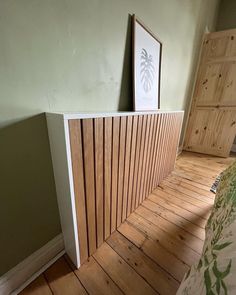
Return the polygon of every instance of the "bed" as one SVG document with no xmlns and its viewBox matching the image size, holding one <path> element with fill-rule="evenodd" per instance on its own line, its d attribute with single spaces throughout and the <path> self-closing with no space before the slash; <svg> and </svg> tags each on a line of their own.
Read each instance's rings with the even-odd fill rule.
<svg viewBox="0 0 236 295">
<path fill-rule="evenodd" d="M 223 172 L 220 183 L 217 190 L 214 206 L 211 214 L 206 226 L 206 238 L 204 244 L 203 251 L 200 260 L 194 265 L 193 265 L 185 276 L 176 295 L 195 295 L 232 294 L 236 295 L 236 161 L 232 165 Z"/>
</svg>

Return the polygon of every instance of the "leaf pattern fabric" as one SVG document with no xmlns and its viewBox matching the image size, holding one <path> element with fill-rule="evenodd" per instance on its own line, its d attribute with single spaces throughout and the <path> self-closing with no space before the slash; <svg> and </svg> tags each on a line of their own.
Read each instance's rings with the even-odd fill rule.
<svg viewBox="0 0 236 295">
<path fill-rule="evenodd" d="M 206 226 L 206 238 L 204 244 L 203 251 L 200 260 L 196 264 L 192 266 L 189 272 L 185 276 L 176 295 L 216 295 L 220 294 L 229 295 L 236 295 L 236 211 L 236 161 L 232 165 L 223 172 L 220 183 L 217 190 L 214 206 Z"/>
</svg>

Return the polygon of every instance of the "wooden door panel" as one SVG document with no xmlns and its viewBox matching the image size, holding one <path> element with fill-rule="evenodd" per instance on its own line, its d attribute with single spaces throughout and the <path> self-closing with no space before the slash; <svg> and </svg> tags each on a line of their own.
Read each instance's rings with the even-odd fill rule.
<svg viewBox="0 0 236 295">
<path fill-rule="evenodd" d="M 223 89 L 222 94 L 220 98 L 219 105 L 226 106 L 234 106 L 236 103 L 236 78 L 235 80 L 236 74 L 236 62 L 226 62 L 224 66 L 224 74 L 222 75 L 225 75 Z"/>
<path fill-rule="evenodd" d="M 188 146 L 185 148 L 190 151 L 194 151 L 202 153 L 209 153 L 214 155 L 226 157 L 229 153 L 233 143 L 234 136 L 236 132 L 236 110 L 232 110 L 210 108 L 206 109 L 200 108 L 195 110 L 195 114 L 193 118 L 193 129 L 190 136 Z"/>
<path fill-rule="evenodd" d="M 205 36 L 202 48 L 201 58 L 199 68 L 191 109 L 188 122 L 184 144 L 184 149 L 192 151 L 226 157 L 229 155 L 236 133 L 236 69 L 236 28 L 232 30 L 210 33 Z"/>
<path fill-rule="evenodd" d="M 207 59 L 224 57 L 226 55 L 228 46 L 229 38 L 228 36 L 222 36 L 224 37 L 212 38 L 206 40 L 207 47 L 206 45 L 206 54 L 205 56 Z"/>
<path fill-rule="evenodd" d="M 219 102 L 220 94 L 219 79 L 221 79 L 222 65 L 221 63 L 216 63 L 214 64 L 207 64 L 202 67 L 201 76 L 197 93 L 197 105 L 214 105 Z"/>
<path fill-rule="evenodd" d="M 201 111 L 196 111 L 192 119 L 193 129 L 190 136 L 187 148 L 188 150 L 192 150 L 195 146 L 199 146 L 205 137 L 205 135 L 206 133 L 204 128 L 208 125 L 208 121 L 209 111 L 207 110 L 199 110 Z"/>
<path fill-rule="evenodd" d="M 229 39 L 227 51 L 227 56 L 235 57 L 236 55 L 236 34 L 231 34 L 231 35 Z"/>
</svg>

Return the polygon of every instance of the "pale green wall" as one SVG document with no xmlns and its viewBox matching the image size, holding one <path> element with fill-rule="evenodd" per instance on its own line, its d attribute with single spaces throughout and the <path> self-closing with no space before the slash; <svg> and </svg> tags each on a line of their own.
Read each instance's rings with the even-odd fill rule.
<svg viewBox="0 0 236 295">
<path fill-rule="evenodd" d="M 129 14 L 136 13 L 143 21 L 163 42 L 163 51 L 161 93 L 161 109 L 185 109 L 190 97 L 201 38 L 206 26 L 213 30 L 218 0 L 102 0 L 0 0 L 0 127 L 0 146 L 1 184 L 0 229 L 1 233 L 0 250 L 0 274 L 5 272 L 60 232 L 60 228 L 48 141 L 44 115 L 34 116 L 45 111 L 103 111 L 130 110 L 132 106 L 131 89 L 130 44 L 131 40 Z"/>
<path fill-rule="evenodd" d="M 232 29 L 236 28 L 236 1 L 234 0 L 221 0 L 220 4 L 218 17 L 217 22 L 217 30 L 223 30 Z"/>
</svg>

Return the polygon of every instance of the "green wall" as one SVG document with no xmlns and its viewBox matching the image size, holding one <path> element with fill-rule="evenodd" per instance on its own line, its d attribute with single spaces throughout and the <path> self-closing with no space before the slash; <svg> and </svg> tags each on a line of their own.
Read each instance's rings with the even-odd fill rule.
<svg viewBox="0 0 236 295">
<path fill-rule="evenodd" d="M 143 21 L 163 42 L 162 78 L 161 83 L 161 109 L 187 109 L 195 74 L 194 69 L 197 63 L 201 39 L 206 27 L 214 29 L 218 0 L 151 0 L 147 1 L 135 0 L 23 0 L 0 0 L 0 138 L 1 192 L 0 221 L 1 238 L 0 245 L 0 274 L 4 273 L 40 247 L 60 232 L 60 227 L 48 140 L 44 112 L 49 111 L 111 111 L 132 109 L 131 86 L 131 35 L 129 14 L 136 13 Z"/>
<path fill-rule="evenodd" d="M 235 29 L 236 27 L 236 1 L 234 0 L 221 0 L 220 3 L 219 10 L 219 14 L 218 14 L 216 27 L 218 31 L 222 30 Z M 236 138 L 235 136 L 234 144 L 236 144 Z"/>
<path fill-rule="evenodd" d="M 232 29 L 236 28 L 236 1 L 234 0 L 221 0 L 220 4 L 218 17 L 217 22 L 217 27 L 216 25 L 217 30 L 223 30 Z"/>
</svg>

